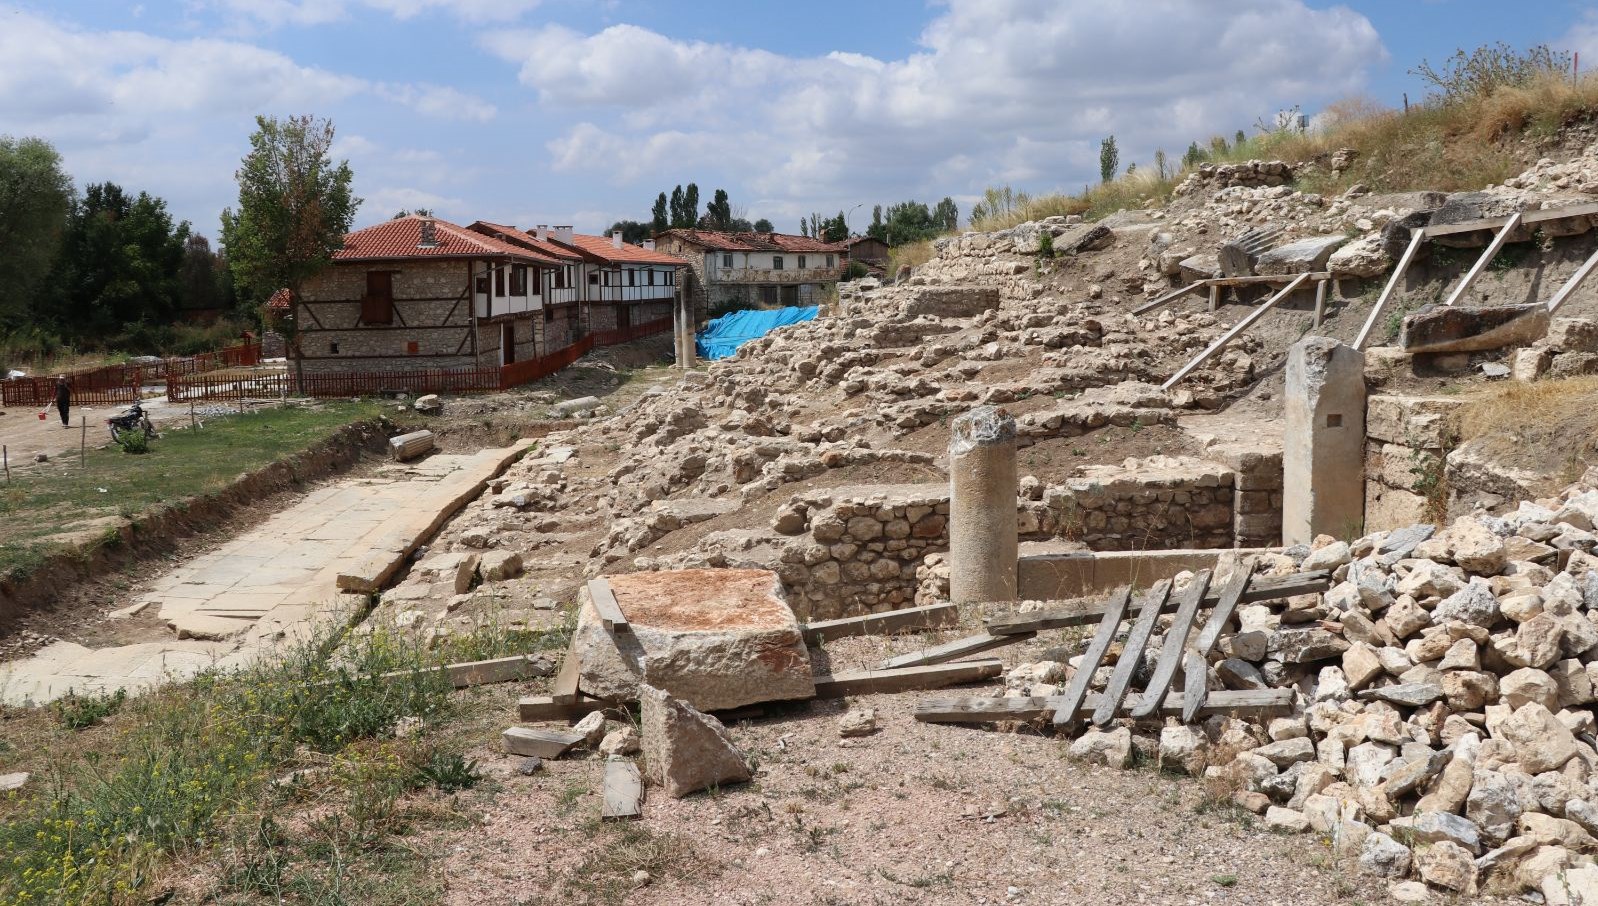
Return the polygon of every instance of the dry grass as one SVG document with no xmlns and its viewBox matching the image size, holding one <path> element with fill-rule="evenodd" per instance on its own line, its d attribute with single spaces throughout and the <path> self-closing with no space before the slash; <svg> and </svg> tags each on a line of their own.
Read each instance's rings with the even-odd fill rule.
<svg viewBox="0 0 1598 906">
<path fill-rule="evenodd" d="M 909 265 L 912 269 L 916 269 L 927 263 L 934 255 L 932 240 L 922 240 L 896 246 L 890 249 L 887 275 L 891 280 L 902 266 Z"/>
<path fill-rule="evenodd" d="M 1467 404 L 1460 417 L 1459 426 L 1461 442 L 1476 441 L 1487 446 L 1489 452 L 1507 464 L 1546 474 L 1552 483 L 1562 485 L 1578 479 L 1598 448 L 1598 375 L 1523 383 L 1514 381 Z"/>
</svg>

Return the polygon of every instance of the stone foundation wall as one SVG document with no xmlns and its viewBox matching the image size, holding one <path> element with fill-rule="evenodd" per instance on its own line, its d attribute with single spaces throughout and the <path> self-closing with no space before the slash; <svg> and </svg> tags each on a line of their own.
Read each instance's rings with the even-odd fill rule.
<svg viewBox="0 0 1598 906">
<path fill-rule="evenodd" d="M 1091 549 L 1103 551 L 1178 548 L 1223 548 L 1233 546 L 1236 473 L 1224 466 L 1191 458 L 1156 456 L 1141 460 L 1129 459 L 1121 466 L 1091 466 L 1061 487 L 1050 487 L 1042 495 L 1049 515 L 1036 526 L 1044 535 L 1079 541 Z"/>
<path fill-rule="evenodd" d="M 1453 444 L 1451 423 L 1463 401 L 1453 397 L 1408 397 L 1372 395 L 1367 400 L 1365 462 L 1365 532 L 1384 531 L 1435 520 L 1433 510 L 1447 505 L 1447 500 L 1436 500 L 1438 494 L 1446 494 L 1446 485 L 1440 485 L 1446 468 L 1444 457 Z"/>
</svg>

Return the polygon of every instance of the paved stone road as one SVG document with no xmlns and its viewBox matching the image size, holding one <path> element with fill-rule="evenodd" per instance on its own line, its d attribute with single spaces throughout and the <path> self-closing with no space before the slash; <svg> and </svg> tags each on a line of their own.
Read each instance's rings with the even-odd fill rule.
<svg viewBox="0 0 1598 906">
<path fill-rule="evenodd" d="M 212 666 L 225 668 L 243 665 L 287 640 L 310 633 L 323 620 L 348 620 L 362 611 L 366 591 L 379 589 L 454 512 L 481 493 L 487 481 L 502 472 L 532 442 L 523 441 L 509 448 L 486 450 L 470 455 L 436 455 L 414 464 L 388 466 L 376 477 L 345 480 L 317 489 L 290 508 L 267 518 L 256 528 L 164 574 L 125 614 L 152 607 L 173 633 L 171 640 L 95 649 L 64 641 L 50 645 L 29 658 L 0 666 L 0 700 L 8 704 L 43 703 L 75 690 L 81 693 L 141 688 L 166 679 L 184 679 Z"/>
</svg>

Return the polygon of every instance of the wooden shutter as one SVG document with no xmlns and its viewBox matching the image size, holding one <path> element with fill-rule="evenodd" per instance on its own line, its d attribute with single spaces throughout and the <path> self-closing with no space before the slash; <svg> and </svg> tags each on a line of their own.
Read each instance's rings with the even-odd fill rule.
<svg viewBox="0 0 1598 906">
<path fill-rule="evenodd" d="M 393 318 L 392 271 L 368 271 L 366 276 L 367 282 L 366 293 L 362 300 L 360 321 L 367 325 L 392 324 Z"/>
</svg>

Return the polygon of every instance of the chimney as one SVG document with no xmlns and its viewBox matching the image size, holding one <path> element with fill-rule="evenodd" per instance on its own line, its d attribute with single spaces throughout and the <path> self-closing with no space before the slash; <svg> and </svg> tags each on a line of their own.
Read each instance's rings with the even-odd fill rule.
<svg viewBox="0 0 1598 906">
<path fill-rule="evenodd" d="M 642 242 L 642 247 L 647 250 L 655 250 L 655 239 L 647 239 Z"/>
<path fill-rule="evenodd" d="M 430 219 L 422 219 L 420 226 L 420 239 L 417 247 L 423 249 L 437 248 L 439 244 L 437 240 L 434 220 Z"/>
<path fill-rule="evenodd" d="M 554 228 L 554 237 L 557 242 L 569 245 L 572 243 L 573 233 L 573 227 L 570 225 L 556 225 Z"/>
<path fill-rule="evenodd" d="M 611 239 L 613 248 L 620 249 L 623 247 L 623 233 L 619 230 L 612 232 Z"/>
<path fill-rule="evenodd" d="M 537 239 L 540 241 L 548 241 L 549 237 L 549 225 L 537 225 L 535 234 Z"/>
</svg>

